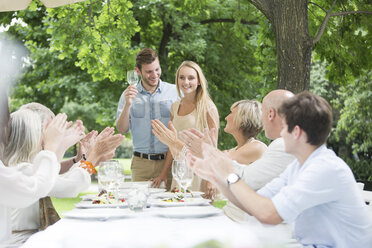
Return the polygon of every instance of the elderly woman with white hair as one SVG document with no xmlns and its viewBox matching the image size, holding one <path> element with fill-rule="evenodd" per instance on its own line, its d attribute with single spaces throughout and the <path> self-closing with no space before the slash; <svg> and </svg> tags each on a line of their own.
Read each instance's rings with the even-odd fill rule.
<svg viewBox="0 0 372 248">
<path fill-rule="evenodd" d="M 43 134 L 43 129 L 49 125 L 54 119 L 54 115 L 47 107 L 41 111 L 35 111 L 35 109 L 23 108 L 11 114 L 11 118 L 9 124 L 9 130 L 8 143 L 4 153 L 4 161 L 9 167 L 14 167 L 19 171 L 26 175 L 33 175 L 35 166 L 31 163 L 36 153 L 42 149 L 44 141 Z M 85 161 L 75 163 L 65 172 L 57 177 L 56 182 L 47 196 L 60 197 L 75 197 L 81 192 L 89 187 L 91 182 L 90 175 L 86 169 L 86 163 L 91 163 L 92 166 L 98 164 L 99 161 L 103 161 L 112 157 L 114 151 L 124 138 L 122 135 L 113 135 L 110 128 L 106 128 L 99 136 L 87 153 Z M 52 204 L 49 198 L 42 198 L 49 201 L 43 201 L 37 202 L 26 208 L 14 208 L 11 213 L 13 234 L 11 241 L 12 244 L 20 244 L 27 240 L 28 237 L 34 233 L 59 219 L 58 214 L 54 211 L 53 215 L 49 216 L 50 211 L 54 209 Z M 84 127 L 81 122 L 77 122 L 70 128 L 74 135 L 65 135 L 64 140 L 71 140 L 70 144 L 73 145 L 84 137 Z"/>
<path fill-rule="evenodd" d="M 4 152 L 4 162 L 8 167 L 13 167 L 18 171 L 28 176 L 33 176 L 36 166 L 32 163 L 36 155 L 40 152 L 44 145 L 43 126 L 40 116 L 32 111 L 26 109 L 22 109 L 11 114 L 9 124 L 9 129 L 8 142 Z M 13 231 L 12 244 L 22 244 L 29 236 L 38 231 L 41 226 L 40 222 L 39 205 L 39 201 L 25 208 L 15 208 L 11 210 L 12 227 Z M 78 193 L 89 187 L 90 183 L 90 175 L 86 170 L 76 167 L 68 172 L 57 177 L 53 187 L 47 196 L 66 197 L 76 197 Z M 69 144 L 70 146 L 74 144 L 84 137 L 84 127 L 75 125 L 70 128 L 71 134 L 64 137 L 65 142 L 70 140 Z"/>
<path fill-rule="evenodd" d="M 3 244 L 10 238 L 11 232 L 10 207 L 15 207 L 20 208 L 28 206 L 47 194 L 53 186 L 60 168 L 59 162 L 62 158 L 64 153 L 69 146 L 68 140 L 63 140 L 64 136 L 69 134 L 70 129 L 67 128 L 66 115 L 61 113 L 52 121 L 44 131 L 44 146 L 42 150 L 35 154 L 32 162 L 34 166 L 34 173 L 31 175 L 26 175 L 12 168 L 7 168 L 0 160 L 0 238 L 0 244 Z M 5 124 L 0 126 L 0 158 L 3 159 L 3 149 L 8 146 L 6 141 L 8 136 L 7 124 L 9 119 L 9 111 L 7 97 L 4 91 L 0 91 L 0 123 Z"/>
</svg>

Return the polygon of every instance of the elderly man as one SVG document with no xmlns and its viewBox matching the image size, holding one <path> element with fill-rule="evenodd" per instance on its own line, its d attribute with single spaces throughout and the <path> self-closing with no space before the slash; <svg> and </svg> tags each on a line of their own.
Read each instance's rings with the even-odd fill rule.
<svg viewBox="0 0 372 248">
<path fill-rule="evenodd" d="M 254 190 L 258 190 L 273 179 L 279 176 L 295 158 L 284 151 L 284 142 L 280 135 L 282 127 L 282 118 L 279 116 L 277 111 L 282 102 L 294 96 L 292 92 L 285 90 L 273 90 L 264 97 L 262 104 L 262 120 L 266 137 L 273 140 L 264 153 L 261 158 L 248 165 L 239 164 L 235 160 L 233 163 L 237 177 L 235 178 L 240 178 Z M 219 190 L 230 200 L 224 209 L 225 214 L 236 221 L 253 220 L 243 213 L 233 205 L 237 205 L 241 210 L 243 208 L 240 203 L 228 189 L 223 188 Z M 194 130 L 189 130 L 181 133 L 180 138 L 184 140 L 190 150 L 199 157 L 203 157 L 199 153 L 201 152 L 200 143 L 204 137 L 199 133 Z"/>
</svg>

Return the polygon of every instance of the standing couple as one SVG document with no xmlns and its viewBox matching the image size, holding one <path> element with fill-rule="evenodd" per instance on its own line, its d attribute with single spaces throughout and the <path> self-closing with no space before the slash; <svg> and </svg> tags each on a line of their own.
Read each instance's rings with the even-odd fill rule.
<svg viewBox="0 0 372 248">
<path fill-rule="evenodd" d="M 170 169 L 173 158 L 167 143 L 163 138 L 160 142 L 157 136 L 156 127 L 169 127 L 169 134 L 175 135 L 184 129 L 195 128 L 203 132 L 204 128 L 218 130 L 219 126 L 218 110 L 208 94 L 207 82 L 201 68 L 193 61 L 184 61 L 179 67 L 176 74 L 176 86 L 160 80 L 161 69 L 157 53 L 149 48 L 144 48 L 137 54 L 135 70 L 141 77 L 141 82 L 136 86 L 128 86 L 122 94 L 118 105 L 117 118 L 117 128 L 120 133 L 126 133 L 131 129 L 133 144 L 133 157 L 131 167 L 133 181 L 143 181 L 152 180 L 152 187 L 159 187 L 163 181 L 169 191 L 172 182 Z M 205 192 L 210 198 L 214 192 L 212 185 L 196 176 L 190 189 Z M 217 141 L 218 132 L 214 131 L 214 135 Z"/>
</svg>

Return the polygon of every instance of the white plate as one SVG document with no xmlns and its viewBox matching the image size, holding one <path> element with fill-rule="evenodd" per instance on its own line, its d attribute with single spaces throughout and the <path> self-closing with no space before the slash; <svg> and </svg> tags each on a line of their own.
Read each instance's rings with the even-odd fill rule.
<svg viewBox="0 0 372 248">
<path fill-rule="evenodd" d="M 158 193 L 151 195 L 155 198 L 172 198 L 174 197 L 176 193 L 175 193 L 169 192 L 160 192 L 162 193 Z M 186 193 L 186 197 L 201 197 L 202 193 L 203 194 L 205 193 L 203 192 L 196 191 L 191 193 Z M 184 195 L 181 193 L 177 193 L 177 194 Z"/>
<path fill-rule="evenodd" d="M 166 189 L 162 188 L 149 188 L 149 192 L 151 195 L 154 194 L 161 193 L 166 191 Z M 121 193 L 124 197 L 133 189 L 131 188 L 120 188 L 120 195 Z"/>
<path fill-rule="evenodd" d="M 98 196 L 98 194 L 86 194 L 88 195 L 83 195 L 79 197 L 84 201 L 90 201 L 95 200 Z M 127 195 L 121 192 L 119 192 L 119 195 L 120 199 L 123 198 L 125 199 Z"/>
<path fill-rule="evenodd" d="M 150 194 L 155 194 L 164 192 L 167 190 L 164 188 L 150 188 L 149 190 Z"/>
<path fill-rule="evenodd" d="M 98 220 L 102 220 L 104 221 L 110 219 L 122 218 L 126 218 L 133 217 L 134 216 L 132 212 L 128 209 L 83 209 L 85 210 L 79 209 L 74 209 L 74 210 L 67 212 L 63 213 L 63 217 L 66 218 L 81 219 Z"/>
<path fill-rule="evenodd" d="M 150 181 L 139 181 L 137 182 L 124 182 L 120 184 L 120 189 L 128 189 L 132 188 L 134 184 L 137 184 L 148 185 L 148 187 L 150 187 L 152 182 Z"/>
<path fill-rule="evenodd" d="M 171 218 L 199 218 L 212 216 L 217 215 L 222 213 L 223 212 L 219 209 L 212 207 L 180 207 L 176 208 L 164 209 L 159 209 L 157 213 L 155 214 L 162 217 Z"/>
<path fill-rule="evenodd" d="M 148 200 L 150 201 L 151 206 L 166 207 L 173 207 L 192 206 L 200 206 L 211 205 L 209 204 L 210 200 L 209 199 L 199 198 L 186 198 L 186 201 L 184 202 L 166 202 L 159 198 L 155 199 Z"/>
<path fill-rule="evenodd" d="M 123 208 L 127 207 L 127 203 L 126 202 L 122 203 L 114 204 L 92 204 L 92 201 L 82 201 L 80 202 L 75 204 L 75 207 L 78 208 Z"/>
</svg>

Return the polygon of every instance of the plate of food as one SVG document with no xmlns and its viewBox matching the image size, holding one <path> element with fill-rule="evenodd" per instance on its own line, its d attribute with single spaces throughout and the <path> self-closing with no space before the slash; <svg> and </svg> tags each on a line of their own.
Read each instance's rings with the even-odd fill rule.
<svg viewBox="0 0 372 248">
<path fill-rule="evenodd" d="M 114 198 L 113 194 L 111 192 L 107 193 L 107 191 L 103 189 L 100 193 L 96 194 L 88 194 L 80 196 L 80 198 L 84 201 L 89 201 L 99 199 L 100 197 L 104 197 L 107 198 L 107 194 L 110 199 Z"/>
<path fill-rule="evenodd" d="M 182 196 L 183 198 L 183 193 L 177 192 L 159 192 L 161 193 L 156 193 L 152 195 L 155 198 L 172 198 L 178 196 Z M 184 195 L 188 198 L 196 198 L 201 197 L 204 193 L 205 192 L 195 191 L 190 191 L 192 192 L 188 192 Z"/>
<path fill-rule="evenodd" d="M 116 208 L 127 207 L 127 203 L 126 203 L 124 198 L 121 198 L 117 199 L 111 194 L 107 194 L 106 192 L 102 193 L 102 192 L 97 196 L 92 197 L 94 196 L 85 197 L 86 200 L 84 200 L 80 202 L 75 204 L 75 207 L 80 208 Z"/>
<path fill-rule="evenodd" d="M 202 198 L 189 198 L 183 199 L 183 197 L 174 197 L 172 198 L 161 198 L 151 199 L 150 202 L 151 206 L 166 207 L 173 207 L 192 206 L 208 206 L 211 200 Z"/>
<path fill-rule="evenodd" d="M 212 207 L 208 207 L 202 206 L 204 207 L 197 206 L 193 206 L 191 207 L 182 207 L 166 209 L 159 209 L 156 213 L 155 215 L 167 218 L 201 218 L 213 216 L 218 215 L 222 213 L 222 210 Z"/>
<path fill-rule="evenodd" d="M 63 213 L 63 217 L 65 218 L 78 219 L 99 220 L 104 221 L 111 219 L 124 218 L 129 218 L 134 216 L 132 212 L 128 209 L 104 209 L 106 210 L 100 209 L 83 209 L 85 210 L 78 209 L 74 209 L 74 210 L 67 212 Z"/>
</svg>

